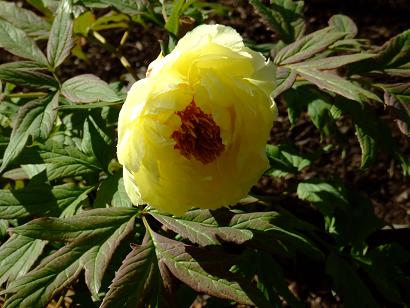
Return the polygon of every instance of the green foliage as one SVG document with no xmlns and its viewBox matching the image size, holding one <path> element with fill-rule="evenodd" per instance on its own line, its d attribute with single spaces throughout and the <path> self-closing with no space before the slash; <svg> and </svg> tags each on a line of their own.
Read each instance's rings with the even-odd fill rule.
<svg viewBox="0 0 410 308">
<path fill-rule="evenodd" d="M 310 175 L 322 157 L 335 149 L 346 149 L 339 121 L 346 121 L 356 136 L 361 149 L 361 168 L 366 169 L 376 162 L 381 151 L 387 153 L 399 163 L 405 175 L 410 175 L 409 159 L 400 149 L 389 125 L 376 107 L 383 105 L 390 112 L 401 132 L 408 136 L 410 124 L 410 30 L 405 31 L 377 48 L 355 37 L 358 31 L 354 22 L 344 14 L 331 17 L 326 28 L 307 34 L 303 16 L 304 2 L 287 0 L 249 1 L 266 25 L 278 34 L 278 41 L 269 44 L 271 57 L 277 68 L 275 100 L 286 105 L 289 122 L 295 128 L 304 115 L 323 139 L 332 141 L 311 153 L 290 142 L 266 146 L 270 167 L 264 174 L 269 179 L 290 180 L 293 184 L 281 195 L 251 197 L 236 206 L 215 211 L 194 209 L 178 218 L 147 208 L 133 206 L 125 190 L 121 167 L 116 158 L 117 121 L 120 107 L 125 97 L 127 80 L 140 79 L 139 75 L 125 56 L 130 31 L 138 25 L 144 32 L 154 28 L 170 37 L 162 45 L 164 53 L 171 51 L 177 41 L 187 31 L 214 14 L 224 14 L 229 11 L 222 5 L 209 1 L 27 0 L 24 9 L 13 2 L 0 1 L 0 48 L 15 56 L 14 60 L 0 65 L 0 277 L 0 300 L 5 299 L 4 307 L 44 307 L 53 300 L 65 298 L 82 280 L 88 289 L 87 296 L 100 307 L 179 307 L 190 305 L 197 293 L 211 295 L 207 305 L 231 306 L 233 302 L 260 307 L 282 307 L 284 301 L 292 307 L 303 307 L 303 301 L 289 290 L 287 282 L 299 279 L 290 269 L 299 264 L 320 265 L 328 290 L 340 296 L 345 307 L 370 307 L 400 305 L 409 301 L 409 277 L 403 268 L 410 259 L 409 252 L 395 243 L 372 244 L 370 239 L 383 231 L 383 223 L 375 216 L 370 200 L 330 174 L 328 179 Z M 100 77 L 87 72 L 72 76 L 65 69 L 79 59 L 87 61 L 87 44 L 93 42 L 123 66 L 123 76 L 114 76 L 107 82 Z M 292 209 L 291 201 L 303 204 L 315 213 L 314 219 Z M 104 33 L 121 33 L 118 42 L 109 42 Z"/>
</svg>

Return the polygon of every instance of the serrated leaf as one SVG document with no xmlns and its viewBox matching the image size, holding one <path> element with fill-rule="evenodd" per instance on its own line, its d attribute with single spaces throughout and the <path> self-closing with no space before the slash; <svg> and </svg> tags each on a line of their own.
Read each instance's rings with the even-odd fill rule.
<svg viewBox="0 0 410 308">
<path fill-rule="evenodd" d="M 140 246 L 135 247 L 126 257 L 121 266 L 116 273 L 115 277 L 101 305 L 101 308 L 120 307 L 143 307 L 150 299 L 158 295 L 159 291 L 157 290 L 161 282 L 160 274 L 158 266 L 158 261 L 155 252 L 155 248 L 150 238 Z"/>
<path fill-rule="evenodd" d="M 121 100 L 117 95 L 112 88 L 110 88 L 106 82 L 94 75 L 88 74 L 84 74 L 71 78 L 64 82 L 61 89 L 62 93 L 65 97 L 73 102 L 78 103 L 90 103 L 99 101 L 110 102 L 115 102 Z"/>
<path fill-rule="evenodd" d="M 334 253 L 331 253 L 328 258 L 326 264 L 326 273 L 332 277 L 337 291 L 341 295 L 343 303 L 346 307 L 379 307 L 379 306 L 366 286 L 348 262 Z"/>
<path fill-rule="evenodd" d="M 354 23 L 352 19 L 347 16 L 340 14 L 336 14 L 338 15 L 333 15 L 329 20 L 329 26 L 336 30 L 334 31 L 347 33 L 346 37 L 347 39 L 352 38 L 356 36 L 358 31 L 356 24 Z"/>
<path fill-rule="evenodd" d="M 290 69 L 285 67 L 278 67 L 276 77 L 276 86 L 272 96 L 276 97 L 290 88 L 291 88 L 294 83 L 296 79 L 297 75 L 296 71 Z"/>
<path fill-rule="evenodd" d="M 305 27 L 303 16 L 304 1 L 300 1 L 280 0 L 270 1 L 271 4 L 269 8 L 259 0 L 250 0 L 249 2 L 261 17 L 265 24 L 269 26 L 278 32 L 282 40 L 286 43 L 290 43 L 299 38 L 304 33 Z"/>
<path fill-rule="evenodd" d="M 58 226 L 70 230 L 70 224 L 74 222 L 80 230 L 88 227 L 92 229 L 94 218 L 102 215 L 108 219 L 111 217 L 115 218 L 117 214 L 124 214 L 122 219 L 118 219 L 108 227 L 95 227 L 89 232 L 82 234 L 65 246 L 44 260 L 40 265 L 23 277 L 13 282 L 5 292 L 8 293 L 13 293 L 5 303 L 5 307 L 19 307 L 23 306 L 36 307 L 44 307 L 52 297 L 71 283 L 79 274 L 84 267 L 85 271 L 85 277 L 87 285 L 94 296 L 98 296 L 98 293 L 104 273 L 112 256 L 119 244 L 133 229 L 135 211 L 127 210 L 127 215 L 123 213 L 125 209 L 98 209 L 85 212 L 72 218 L 68 218 L 67 224 L 63 218 L 55 222 L 60 225 Z M 79 222 L 75 223 L 75 217 L 79 217 Z M 87 216 L 91 217 L 87 220 Z M 47 234 L 52 238 L 51 234 Z"/>
<path fill-rule="evenodd" d="M 369 72 L 378 72 L 385 74 L 408 77 L 410 76 L 410 29 L 409 29 L 394 37 L 385 43 L 379 50 L 375 57 L 349 66 L 349 74 L 353 74 Z"/>
<path fill-rule="evenodd" d="M 44 215 L 55 216 L 61 215 L 66 208 L 76 208 L 84 198 L 84 194 L 88 193 L 91 188 L 80 188 L 73 184 L 66 184 L 54 186 L 43 184 L 41 185 L 29 185 L 23 189 L 8 191 L 10 190 L 0 190 L 0 217 L 4 219 L 10 219 Z"/>
<path fill-rule="evenodd" d="M 374 101 L 381 102 L 381 99 L 375 94 L 367 90 L 366 90 L 350 81 L 339 76 L 335 74 L 320 71 L 315 69 L 309 68 L 300 68 L 296 70 L 302 77 L 319 87 L 321 89 L 327 90 L 338 94 L 349 99 L 354 100 L 360 102 L 367 102 L 372 100 Z"/>
<path fill-rule="evenodd" d="M 96 161 L 96 157 L 88 156 L 84 153 L 74 146 L 66 146 L 62 147 L 61 144 L 50 143 L 45 146 L 39 146 L 39 148 L 25 149 L 16 161 L 21 165 L 28 164 L 36 165 L 40 168 L 45 168 L 48 180 L 52 180 L 88 174 L 97 173 L 101 170 L 101 168 Z"/>
<path fill-rule="evenodd" d="M 53 241 L 72 241 L 80 237 L 89 236 L 87 237 L 97 236 L 114 231 L 117 227 L 130 219 L 134 215 L 138 213 L 138 209 L 134 208 L 109 208 L 107 209 L 96 209 L 85 211 L 72 217 L 62 218 L 46 217 L 35 219 L 24 225 L 14 228 L 12 232 L 22 235 L 35 238 Z"/>
<path fill-rule="evenodd" d="M 32 11 L 19 7 L 16 3 L 4 1 L 0 1 L 0 18 L 5 20 L 24 31 L 31 37 L 37 38 L 42 37 L 46 37 L 50 29 L 50 24 L 48 23 L 42 18 L 32 12 Z"/>
<path fill-rule="evenodd" d="M 175 218 L 155 213 L 150 213 L 153 217 L 162 223 L 168 228 L 193 242 L 204 246 L 209 245 L 218 245 L 222 242 L 233 242 L 237 244 L 242 244 L 246 243 L 252 246 L 257 246 L 269 241 L 271 248 L 286 244 L 288 255 L 292 249 L 301 250 L 315 258 L 320 258 L 320 253 L 311 241 L 307 238 L 303 236 L 295 230 L 300 229 L 310 230 L 311 226 L 302 222 L 289 214 L 274 212 L 262 212 L 235 214 L 227 210 L 222 209 L 217 211 L 199 210 L 194 210 L 181 217 Z M 280 244 L 276 243 L 278 241 L 282 242 Z M 268 249 L 265 245 L 263 248 Z"/>
<path fill-rule="evenodd" d="M 0 286 L 7 281 L 12 282 L 17 278 L 23 276 L 28 272 L 42 252 L 46 242 L 41 240 L 34 240 L 25 236 L 13 235 L 0 247 Z"/>
<path fill-rule="evenodd" d="M 70 53 L 70 51 L 73 45 L 72 39 L 72 35 L 73 23 L 71 18 L 72 4 L 72 0 L 62 0 L 56 13 L 56 16 L 53 23 L 51 28 L 50 35 L 47 46 L 47 55 L 48 61 L 53 69 L 57 68 L 65 59 Z"/>
<path fill-rule="evenodd" d="M 0 171 L 1 172 L 19 155 L 26 145 L 30 136 L 34 139 L 46 139 L 53 128 L 57 113 L 58 99 L 59 95 L 58 92 L 30 102 L 20 108 L 19 112 L 15 120 L 9 143 L 5 151 Z"/>
<path fill-rule="evenodd" d="M 14 84 L 26 87 L 37 89 L 49 89 L 56 90 L 59 86 L 58 82 L 50 76 L 38 71 L 40 67 L 36 66 L 35 62 L 23 61 L 13 62 L 2 64 L 0 66 L 0 79 Z"/>
<path fill-rule="evenodd" d="M 276 55 L 274 59 L 274 63 L 278 65 L 285 65 L 300 62 L 309 58 L 324 50 L 329 46 L 345 36 L 345 33 L 332 31 L 332 28 L 324 28 L 305 36 L 289 45 L 281 49 Z"/>
<path fill-rule="evenodd" d="M 0 48 L 3 48 L 12 53 L 20 57 L 32 60 L 46 67 L 48 62 L 45 56 L 33 40 L 28 37 L 24 31 L 16 27 L 10 23 L 4 20 L 0 19 Z"/>
<path fill-rule="evenodd" d="M 278 177 L 284 176 L 290 173 L 297 173 L 306 167 L 310 165 L 312 159 L 299 153 L 295 147 L 289 144 L 282 144 L 277 146 L 275 145 L 267 145 L 266 150 L 267 156 L 269 160 L 270 164 L 270 169 L 264 173 L 267 175 Z"/>
<path fill-rule="evenodd" d="M 254 287 L 239 276 L 229 272 L 229 264 L 232 264 L 235 259 L 233 256 L 207 249 L 199 248 L 166 238 L 150 230 L 150 234 L 154 244 L 157 257 L 167 268 L 173 275 L 196 291 L 205 293 L 222 298 L 233 300 L 239 303 L 251 305 L 257 304 L 260 307 L 269 307 L 269 304 L 260 292 Z"/>
</svg>

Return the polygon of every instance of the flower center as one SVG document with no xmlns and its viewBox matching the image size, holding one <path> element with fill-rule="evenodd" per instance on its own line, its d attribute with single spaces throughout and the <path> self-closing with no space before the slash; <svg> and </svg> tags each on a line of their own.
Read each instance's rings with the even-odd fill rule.
<svg viewBox="0 0 410 308">
<path fill-rule="evenodd" d="M 181 118 L 181 125 L 177 130 L 173 132 L 171 136 L 176 142 L 173 149 L 178 149 L 185 158 L 189 159 L 194 158 L 205 164 L 207 164 L 215 160 L 223 151 L 225 147 L 220 136 L 220 129 L 213 119 L 211 114 L 206 114 L 192 101 L 184 110 L 175 112 Z"/>
</svg>

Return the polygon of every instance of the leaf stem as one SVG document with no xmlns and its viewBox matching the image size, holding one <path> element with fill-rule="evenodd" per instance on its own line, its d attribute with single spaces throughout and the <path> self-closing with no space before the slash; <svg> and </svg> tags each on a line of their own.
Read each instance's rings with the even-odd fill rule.
<svg viewBox="0 0 410 308">
<path fill-rule="evenodd" d="M 43 92 L 28 92 L 26 93 L 21 92 L 17 93 L 14 93 L 5 95 L 8 97 L 15 98 L 29 98 L 43 96 L 47 95 L 47 93 Z"/>
<path fill-rule="evenodd" d="M 121 48 L 125 42 L 128 37 L 128 31 L 125 32 L 121 40 L 120 47 L 120 48 L 117 48 L 108 42 L 105 37 L 101 35 L 101 34 L 94 30 L 92 31 L 91 32 L 93 37 L 107 50 L 116 56 L 125 69 L 132 75 L 135 80 L 138 80 L 139 78 L 136 71 L 133 68 L 127 59 L 122 53 Z"/>
</svg>

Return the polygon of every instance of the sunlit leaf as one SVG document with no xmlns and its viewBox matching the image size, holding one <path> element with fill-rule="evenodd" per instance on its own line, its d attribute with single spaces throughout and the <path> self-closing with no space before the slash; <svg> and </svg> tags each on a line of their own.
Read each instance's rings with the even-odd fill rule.
<svg viewBox="0 0 410 308">
<path fill-rule="evenodd" d="M 275 55 L 274 62 L 278 65 L 283 65 L 295 63 L 300 62 L 309 58 L 326 49 L 327 47 L 345 36 L 345 33 L 341 32 L 336 32 L 329 28 L 325 28 L 305 36 L 302 38 L 283 48 Z"/>
<path fill-rule="evenodd" d="M 73 45 L 72 38 L 72 33 L 73 23 L 71 17 L 72 4 L 72 0 L 62 0 L 56 14 L 50 33 L 50 35 L 47 46 L 47 57 L 50 64 L 53 69 L 59 66 L 65 59 L 68 56 Z"/>
<path fill-rule="evenodd" d="M 0 171 L 2 171 L 19 155 L 26 145 L 30 136 L 34 139 L 46 139 L 53 128 L 55 120 L 57 116 L 58 97 L 58 93 L 46 96 L 32 101 L 21 107 L 15 120 L 12 133 L 10 139 L 10 141 L 5 151 Z"/>
<path fill-rule="evenodd" d="M 346 79 L 335 74 L 321 71 L 315 69 L 299 68 L 298 67 L 297 71 L 302 77 L 319 87 L 321 89 L 327 90 L 338 94 L 347 98 L 353 100 L 360 102 L 375 101 L 381 102 L 381 99 L 377 95 Z"/>
<path fill-rule="evenodd" d="M 126 257 L 117 272 L 108 292 L 103 301 L 101 308 L 120 307 L 143 307 L 153 298 L 160 296 L 161 281 L 157 258 L 152 240 L 150 238 L 141 245 L 134 248 Z"/>
<path fill-rule="evenodd" d="M 58 82 L 50 76 L 40 71 L 38 66 L 36 63 L 27 61 L 21 61 L 15 62 L 5 63 L 0 65 L 0 79 L 14 84 L 26 87 L 37 89 L 49 89 L 56 90 L 59 86 Z"/>
<path fill-rule="evenodd" d="M 264 173 L 267 175 L 278 177 L 284 176 L 290 173 L 296 173 L 300 171 L 311 164 L 311 160 L 308 156 L 298 153 L 297 149 L 288 144 L 282 144 L 277 146 L 275 145 L 267 145 L 266 150 L 267 156 L 269 160 L 270 164 L 270 169 Z"/>
<path fill-rule="evenodd" d="M 90 103 L 100 101 L 108 102 L 112 102 L 119 101 L 120 99 L 113 89 L 109 87 L 107 83 L 94 75 L 88 74 L 83 74 L 69 79 L 63 83 L 62 88 L 62 94 L 66 97 L 73 102 L 78 103 Z"/>
<path fill-rule="evenodd" d="M 47 60 L 45 56 L 33 40 L 28 37 L 24 31 L 16 27 L 10 23 L 4 20 L 0 19 L 0 48 L 3 48 L 12 53 L 20 57 L 32 60 L 42 65 L 47 66 Z"/>
<path fill-rule="evenodd" d="M 50 24 L 40 17 L 31 11 L 20 7 L 16 3 L 4 1 L 0 1 L 0 18 L 4 19 L 18 28 L 23 30 L 30 36 L 35 38 L 47 36 L 50 29 Z"/>
<path fill-rule="evenodd" d="M 352 38 L 356 36 L 358 31 L 356 24 L 354 23 L 352 19 L 347 16 L 340 14 L 336 14 L 338 15 L 333 15 L 329 20 L 329 26 L 335 29 L 333 30 L 336 30 L 334 31 L 347 33 L 346 38 Z"/>
<path fill-rule="evenodd" d="M 8 281 L 12 282 L 17 278 L 25 275 L 33 265 L 41 254 L 46 243 L 45 241 L 30 238 L 18 235 L 12 235 L 4 244 L 0 246 L 0 286 L 4 283 Z"/>
<path fill-rule="evenodd" d="M 297 75 L 296 71 L 285 67 L 280 67 L 277 69 L 276 82 L 276 87 L 273 93 L 274 97 L 276 97 L 290 88 L 291 88 L 296 79 Z"/>
<path fill-rule="evenodd" d="M 98 297 L 98 293 L 104 273 L 113 254 L 120 243 L 133 229 L 135 209 L 98 209 L 84 212 L 71 218 L 54 220 L 54 231 L 58 231 L 58 235 L 53 235 L 47 223 L 44 225 L 42 219 L 35 220 L 14 230 L 20 233 L 25 233 L 42 238 L 65 240 L 69 240 L 69 243 L 41 262 L 41 264 L 24 276 L 12 283 L 6 292 L 13 293 L 5 303 L 5 307 L 37 306 L 45 306 L 52 297 L 74 281 L 81 271 L 85 269 L 85 279 L 88 287 L 94 296 Z M 97 220 L 112 219 L 108 227 L 105 223 L 99 224 Z M 70 236 L 64 235 L 64 228 Z M 97 225 L 94 225 L 96 219 Z"/>
<path fill-rule="evenodd" d="M 229 272 L 229 264 L 232 264 L 235 259 L 233 256 L 219 252 L 207 249 L 199 248 L 166 238 L 156 233 L 151 230 L 150 233 L 155 249 L 159 261 L 164 263 L 170 272 L 176 277 L 192 288 L 199 292 L 204 292 L 211 295 L 236 301 L 236 302 L 251 305 L 257 304 L 260 307 L 269 307 L 269 304 L 260 292 L 251 284 L 243 279 L 239 276 Z"/>
</svg>

